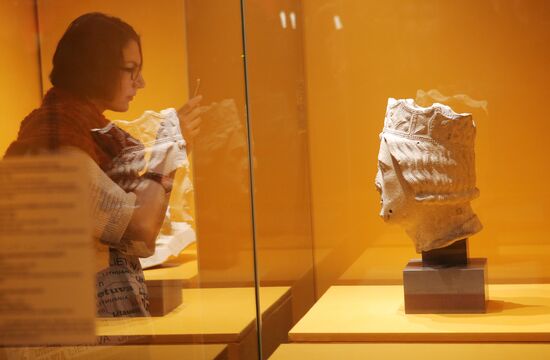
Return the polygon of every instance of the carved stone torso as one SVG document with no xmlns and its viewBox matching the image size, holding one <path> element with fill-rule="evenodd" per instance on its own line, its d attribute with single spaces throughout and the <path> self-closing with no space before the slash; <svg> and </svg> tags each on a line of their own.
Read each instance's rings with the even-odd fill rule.
<svg viewBox="0 0 550 360">
<path fill-rule="evenodd" d="M 436 103 L 429 107 L 419 107 L 412 99 L 398 100 L 389 98 L 383 130 L 380 136 L 380 149 L 378 157 L 378 172 L 376 178 L 376 185 L 381 194 L 382 204 L 380 215 L 386 222 L 398 224 L 404 227 L 407 234 L 413 239 L 417 253 L 447 246 L 456 241 L 480 232 L 482 225 L 470 207 L 470 201 L 479 195 L 479 191 L 475 186 L 475 160 L 474 151 L 475 125 L 470 114 L 457 114 L 450 107 Z"/>
</svg>

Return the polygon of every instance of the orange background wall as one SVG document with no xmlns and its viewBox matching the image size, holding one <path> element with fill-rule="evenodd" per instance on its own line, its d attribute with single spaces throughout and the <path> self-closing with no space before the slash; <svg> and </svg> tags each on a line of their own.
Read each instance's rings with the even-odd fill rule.
<svg viewBox="0 0 550 360">
<path fill-rule="evenodd" d="M 0 158 L 4 155 L 6 149 L 15 138 L 21 121 L 29 112 L 40 104 L 41 96 L 36 25 L 35 16 L 34 1 L 27 0 L 25 1 L 5 0 L 0 2 L 0 109 L 2 109 L 2 119 L 0 123 Z"/>
<path fill-rule="evenodd" d="M 489 258 L 489 277 L 491 282 L 549 281 L 550 277 L 549 244 L 550 189 L 547 184 L 550 171 L 547 150 L 550 127 L 545 108 L 550 80 L 550 2 L 542 0 L 516 1 L 444 1 L 430 0 L 421 2 L 345 0 L 304 0 L 305 46 L 311 158 L 312 196 L 318 288 L 321 292 L 334 283 L 353 283 L 400 282 L 402 269 L 409 258 L 416 257 L 411 241 L 400 227 L 386 225 L 378 217 L 379 197 L 373 184 L 376 171 L 379 133 L 382 129 L 387 97 L 416 98 L 419 90 L 437 90 L 445 96 L 466 95 L 476 100 L 487 102 L 487 110 L 467 105 L 460 96 L 447 100 L 456 110 L 473 112 L 478 128 L 476 148 L 478 184 L 482 196 L 472 203 L 485 228 L 470 239 L 470 255 Z M 339 16 L 342 26 L 339 30 L 335 25 L 335 16 Z M 326 253 L 331 254 L 326 262 L 321 255 Z"/>
</svg>

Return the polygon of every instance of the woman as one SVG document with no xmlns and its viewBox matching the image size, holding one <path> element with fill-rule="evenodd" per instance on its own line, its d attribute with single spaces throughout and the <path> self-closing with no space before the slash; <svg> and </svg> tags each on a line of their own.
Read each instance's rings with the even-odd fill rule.
<svg viewBox="0 0 550 360">
<path fill-rule="evenodd" d="M 92 179 L 92 203 L 94 218 L 94 237 L 109 247 L 109 259 L 97 274 L 97 316 L 117 317 L 122 316 L 149 316 L 147 291 L 138 257 L 149 257 L 154 251 L 156 238 L 165 214 L 175 170 L 180 166 L 186 150 L 181 134 L 189 145 L 198 132 L 200 123 L 199 108 L 200 96 L 192 98 L 176 115 L 175 111 L 163 113 L 170 121 L 163 122 L 156 138 L 161 145 L 153 149 L 149 163 L 145 165 L 142 144 L 102 116 L 105 110 L 124 112 L 145 82 L 141 73 L 142 57 L 140 38 L 131 26 L 117 18 L 98 13 L 90 13 L 80 16 L 71 23 L 56 48 L 50 78 L 53 86 L 44 97 L 42 105 L 26 117 L 21 125 L 17 140 L 7 149 L 6 156 L 13 156 L 46 153 L 82 153 L 93 160 L 95 168 L 90 175 Z"/>
</svg>

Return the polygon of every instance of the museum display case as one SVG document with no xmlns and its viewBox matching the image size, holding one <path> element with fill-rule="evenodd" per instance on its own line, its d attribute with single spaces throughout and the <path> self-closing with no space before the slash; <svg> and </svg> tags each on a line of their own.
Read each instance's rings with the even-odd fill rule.
<svg viewBox="0 0 550 360">
<path fill-rule="evenodd" d="M 5 116 L 0 125 L 0 154 L 10 153 L 12 142 L 26 134 L 19 129 L 24 118 L 40 105 L 51 89 L 52 59 L 69 24 L 84 13 L 99 12 L 118 17 L 135 29 L 141 42 L 139 59 L 117 70 L 121 79 L 131 79 L 134 92 L 126 98 L 129 109 L 105 108 L 104 116 L 144 148 L 130 154 L 141 162 L 136 171 L 124 150 L 113 158 L 128 161 L 121 168 L 169 192 L 167 211 L 159 217 L 154 251 L 140 257 L 150 317 L 122 313 L 96 317 L 96 306 L 124 288 L 95 276 L 106 266 L 130 266 L 113 261 L 115 245 L 103 246 L 106 231 L 97 236 L 94 230 L 103 217 L 82 215 L 94 200 L 94 164 L 83 154 L 38 152 L 38 156 L 7 156 L 0 164 L 0 235 L 4 251 L 0 257 L 0 359 L 112 358 L 185 359 L 401 358 L 404 351 L 411 357 L 547 358 L 550 354 L 550 247 L 547 243 L 550 194 L 545 185 L 550 172 L 545 147 L 550 125 L 544 119 L 545 88 L 550 79 L 550 2 L 542 0 L 425 1 L 420 2 L 352 0 L 166 0 L 161 2 L 118 0 L 5 0 L 1 4 L 0 100 Z M 177 172 L 150 173 L 158 153 L 169 154 L 159 134 L 177 130 Z M 190 137 L 187 119 L 195 108 L 201 131 Z M 117 190 L 140 198 L 140 189 L 119 180 Z M 143 202 L 143 209 L 158 209 L 152 200 Z M 111 124 L 92 133 L 111 134 Z M 118 174 L 101 168 L 114 182 Z M 120 48 L 121 59 L 127 59 L 126 47 Z M 94 136 L 99 145 L 109 141 Z"/>
<path fill-rule="evenodd" d="M 380 351 L 367 345 L 377 342 L 463 343 L 468 342 L 514 342 L 524 351 L 532 351 L 524 341 L 548 342 L 548 278 L 546 232 L 548 199 L 544 190 L 544 176 L 549 172 L 543 147 L 547 126 L 535 109 L 544 101 L 550 53 L 544 47 L 550 35 L 547 26 L 550 8 L 544 1 L 421 2 L 332 0 L 320 1 L 250 1 L 246 1 L 245 22 L 249 107 L 254 177 L 254 217 L 260 286 L 269 283 L 271 272 L 263 260 L 278 247 L 286 268 L 293 269 L 308 261 L 297 258 L 298 251 L 311 245 L 313 283 L 307 279 L 308 271 L 292 284 L 293 306 L 297 311 L 301 303 L 308 313 L 298 315 L 285 345 L 274 353 L 282 358 L 331 358 L 331 353 L 345 358 Z M 475 185 L 481 193 L 470 202 L 483 227 L 471 232 L 464 251 L 469 258 L 467 272 L 486 259 L 486 268 L 478 267 L 476 275 L 464 282 L 466 295 L 482 301 L 485 313 L 451 314 L 405 314 L 404 272 L 410 260 L 425 258 L 415 252 L 415 244 L 401 227 L 387 224 L 380 218 L 380 196 L 375 187 L 381 133 L 389 99 L 411 99 L 420 108 L 429 108 L 436 102 L 450 107 L 454 112 L 471 114 L 475 127 Z M 449 272 L 456 267 L 445 267 L 431 277 L 449 292 Z M 322 347 L 320 343 L 364 343 L 364 350 L 353 352 L 360 347 Z M 273 241 L 268 225 L 275 222 L 280 225 L 279 242 Z M 302 221 L 302 230 L 290 228 L 298 213 L 311 221 Z M 285 233 L 312 239 L 285 243 Z M 456 351 L 464 356 L 470 351 L 455 344 Z M 493 350 L 514 356 L 507 346 Z M 313 295 L 313 303 L 303 294 L 310 289 Z M 543 345 L 535 351 L 548 352 Z M 299 196 L 292 194 L 301 185 Z M 287 280 L 281 271 L 279 281 Z"/>
<path fill-rule="evenodd" d="M 546 126 L 534 109 L 543 101 L 549 54 L 544 48 L 550 34 L 545 26 L 550 14 L 548 4 L 542 1 L 428 2 L 417 3 L 344 1 L 301 1 L 299 9 L 281 6 L 279 14 L 272 12 L 272 21 L 280 23 L 279 37 L 297 35 L 302 45 L 293 52 L 284 47 L 285 58 L 298 57 L 293 67 L 304 70 L 305 92 L 299 77 L 284 91 L 277 93 L 272 89 L 291 71 L 278 68 L 279 62 L 258 62 L 271 81 L 269 90 L 255 95 L 265 103 L 270 93 L 273 104 L 281 93 L 290 93 L 295 98 L 293 110 L 302 107 L 301 100 L 305 98 L 309 156 L 301 165 L 310 169 L 309 178 L 314 260 L 315 302 L 289 333 L 289 342 L 309 344 L 312 350 L 319 343 L 425 342 L 548 341 L 547 298 L 548 279 L 546 235 L 547 201 L 543 185 L 548 169 L 544 151 L 539 150 L 544 142 Z M 423 109 L 440 102 L 458 113 L 470 113 L 476 126 L 475 153 L 475 170 L 480 196 L 471 202 L 484 228 L 467 240 L 469 258 L 487 258 L 487 308 L 484 314 L 405 314 L 403 272 L 409 260 L 424 257 L 415 252 L 414 243 L 400 227 L 387 225 L 379 218 L 380 196 L 374 185 L 382 130 L 389 98 L 410 99 Z M 266 119 L 254 117 L 254 85 L 250 74 L 250 122 L 253 135 Z M 247 18 L 247 34 L 251 39 L 264 33 L 253 19 Z M 307 347 L 288 347 L 282 353 L 291 356 L 293 349 L 305 356 Z M 254 66 L 253 50 L 248 44 L 248 69 Z M 433 280 L 450 281 L 440 271 Z M 256 203 L 255 220 L 260 221 L 262 214 Z M 269 47 L 284 46 L 273 40 Z M 262 240 L 258 233 L 256 241 L 261 248 Z M 345 354 L 345 346 L 335 351 Z M 536 175 L 527 169 L 536 168 Z"/>
</svg>

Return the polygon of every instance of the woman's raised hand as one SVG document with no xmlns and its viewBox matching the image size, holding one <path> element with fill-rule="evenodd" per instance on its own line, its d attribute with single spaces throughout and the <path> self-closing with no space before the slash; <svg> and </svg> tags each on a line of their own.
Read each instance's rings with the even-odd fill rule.
<svg viewBox="0 0 550 360">
<path fill-rule="evenodd" d="M 177 112 L 180 122 L 180 127 L 184 138 L 187 144 L 188 152 L 192 145 L 194 139 L 200 131 L 200 125 L 202 121 L 200 116 L 201 112 L 200 107 L 200 102 L 203 96 L 199 95 L 192 98 L 184 105 L 180 108 Z"/>
</svg>

